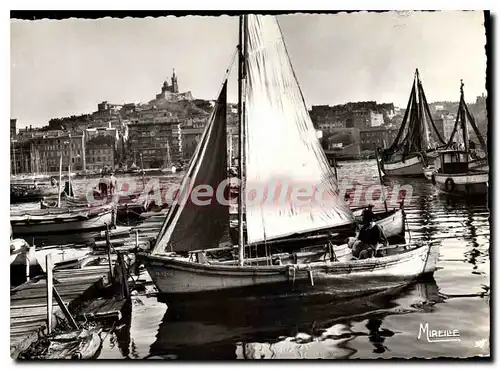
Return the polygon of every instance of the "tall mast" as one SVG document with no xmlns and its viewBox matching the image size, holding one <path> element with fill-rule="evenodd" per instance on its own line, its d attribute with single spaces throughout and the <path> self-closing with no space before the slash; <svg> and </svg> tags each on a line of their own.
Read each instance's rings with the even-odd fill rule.
<svg viewBox="0 0 500 369">
<path fill-rule="evenodd" d="M 12 147 L 14 163 L 14 175 L 17 175 L 17 165 L 15 151 L 15 140 L 12 140 Z"/>
<path fill-rule="evenodd" d="M 245 115 L 243 97 L 244 88 L 243 84 L 246 77 L 245 63 L 246 49 L 246 27 L 247 15 L 239 15 L 239 34 L 238 57 L 238 112 L 239 134 L 239 156 L 238 165 L 240 181 L 239 187 L 238 206 L 238 261 L 241 267 L 244 263 L 244 232 L 243 223 L 244 217 L 243 210 L 245 191 L 244 169 L 245 153 Z"/>
<path fill-rule="evenodd" d="M 421 98 L 420 94 L 419 83 L 420 82 L 419 77 L 419 72 L 417 67 L 416 71 L 414 84 L 416 93 L 415 94 L 416 103 L 417 105 L 415 111 L 416 111 L 419 139 L 418 151 L 422 151 L 423 147 L 423 142 L 425 139 L 426 132 L 426 128 L 422 120 Z"/>
<path fill-rule="evenodd" d="M 465 112 L 465 102 L 463 88 L 464 84 L 462 79 L 460 89 L 461 93 L 459 106 L 460 106 L 459 112 L 460 116 L 464 145 L 464 149 L 467 153 L 468 151 L 468 136 Z"/>
</svg>

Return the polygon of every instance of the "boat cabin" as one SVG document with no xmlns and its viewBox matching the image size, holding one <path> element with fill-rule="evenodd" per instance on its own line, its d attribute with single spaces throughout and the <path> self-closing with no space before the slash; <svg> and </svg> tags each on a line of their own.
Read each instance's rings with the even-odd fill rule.
<svg viewBox="0 0 500 369">
<path fill-rule="evenodd" d="M 438 173 L 449 174 L 464 173 L 468 172 L 469 156 L 466 151 L 458 150 L 444 150 L 438 152 L 438 159 L 436 164 L 436 168 Z"/>
</svg>

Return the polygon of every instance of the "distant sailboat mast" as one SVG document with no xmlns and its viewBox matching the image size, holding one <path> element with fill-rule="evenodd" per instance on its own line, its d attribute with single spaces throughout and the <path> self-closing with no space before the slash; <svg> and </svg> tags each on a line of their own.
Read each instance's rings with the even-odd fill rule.
<svg viewBox="0 0 500 369">
<path fill-rule="evenodd" d="M 245 108 L 243 92 L 244 90 L 244 83 L 246 76 L 246 64 L 245 60 L 246 48 L 246 29 L 247 15 L 240 15 L 239 20 L 239 36 L 238 59 L 238 112 L 239 134 L 239 156 L 238 165 L 240 181 L 240 185 L 238 199 L 238 246 L 239 244 L 238 261 L 241 267 L 244 263 L 244 229 L 243 225 L 244 215 L 244 209 L 245 183 L 244 174 L 245 152 Z"/>
<path fill-rule="evenodd" d="M 459 112 L 461 121 L 462 123 L 462 133 L 463 137 L 464 149 L 467 153 L 468 152 L 469 146 L 469 140 L 467 126 L 465 110 L 463 107 Z M 460 96 L 461 102 L 463 101 L 465 106 L 464 94 L 463 89 L 464 84 L 462 79 L 460 88 L 461 98 Z"/>
<path fill-rule="evenodd" d="M 170 168 L 172 165 L 170 149 L 170 146 L 167 139 L 166 148 L 166 156 L 164 166 L 164 168 Z"/>
</svg>

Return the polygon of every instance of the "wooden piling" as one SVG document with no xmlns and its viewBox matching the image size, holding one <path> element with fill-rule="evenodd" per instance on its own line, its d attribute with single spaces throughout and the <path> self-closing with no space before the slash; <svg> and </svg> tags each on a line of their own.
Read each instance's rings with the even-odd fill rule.
<svg viewBox="0 0 500 369">
<path fill-rule="evenodd" d="M 25 255 L 26 273 L 26 281 L 28 282 L 30 279 L 30 271 L 31 255 L 35 255 L 35 249 L 34 251 L 35 246 L 32 246 L 25 249 Z"/>
<path fill-rule="evenodd" d="M 111 280 L 113 277 L 113 272 L 111 256 L 111 244 L 109 234 L 109 227 L 106 223 L 106 241 L 107 249 L 108 261 L 110 274 Z"/>
<path fill-rule="evenodd" d="M 379 148 L 377 148 L 376 151 L 376 159 L 378 172 L 380 185 L 381 187 L 381 196 L 383 196 L 383 200 L 386 213 L 388 211 L 387 201 L 384 193 L 385 190 L 384 189 L 383 183 L 381 170 L 380 165 L 379 152 Z"/>
<path fill-rule="evenodd" d="M 64 315 L 69 324 L 75 329 L 78 329 L 79 327 L 75 320 L 69 311 L 68 307 L 67 307 L 62 298 L 55 287 L 53 287 L 53 293 L 57 303 L 58 303 L 59 307 Z"/>
<path fill-rule="evenodd" d="M 47 331 L 49 335 L 52 331 L 52 323 L 53 301 L 53 271 L 52 258 L 50 253 L 46 255 L 47 284 Z"/>
</svg>

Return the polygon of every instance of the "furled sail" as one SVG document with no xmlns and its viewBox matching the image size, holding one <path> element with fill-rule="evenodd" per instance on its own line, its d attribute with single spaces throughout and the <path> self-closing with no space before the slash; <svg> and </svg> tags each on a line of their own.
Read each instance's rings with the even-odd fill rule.
<svg viewBox="0 0 500 369">
<path fill-rule="evenodd" d="M 219 187 L 227 178 L 226 112 L 227 81 L 225 81 L 211 116 L 199 144 L 182 181 L 180 189 L 181 194 L 170 209 L 163 225 L 152 253 L 163 253 L 167 251 L 183 252 L 217 247 L 220 240 L 228 226 L 229 220 L 229 210 L 227 205 L 216 199 L 216 192 Z M 210 204 L 193 203 L 191 193 L 200 185 L 208 186 L 213 189 L 212 196 L 199 196 L 199 200 L 204 201 L 211 199 Z M 207 190 L 203 188 L 202 193 L 207 194 Z"/>
<path fill-rule="evenodd" d="M 248 244 L 349 224 L 354 222 L 353 214 L 343 199 L 339 198 L 337 185 L 327 160 L 318 140 L 290 61 L 276 17 L 270 16 L 248 15 L 246 33 L 247 40 L 246 55 L 245 130 L 246 134 L 245 175 L 245 201 Z M 295 190 L 301 194 L 299 203 L 293 199 Z"/>
<path fill-rule="evenodd" d="M 451 148 L 454 143 L 461 143 L 465 146 L 469 145 L 468 144 L 469 129 L 468 128 L 467 121 L 472 128 L 480 144 L 482 150 L 486 153 L 487 149 L 486 143 L 479 130 L 476 124 L 473 116 L 470 112 L 464 99 L 463 82 L 461 82 L 461 86 L 460 90 L 461 92 L 459 105 L 455 123 L 453 130 L 446 146 L 447 148 Z"/>
<path fill-rule="evenodd" d="M 402 152 L 406 154 L 414 152 L 423 152 L 434 149 L 445 144 L 444 140 L 441 136 L 435 124 L 430 111 L 422 84 L 419 78 L 418 70 L 417 68 L 415 75 L 410 96 L 402 123 L 399 131 L 394 141 L 387 151 L 394 152 Z"/>
</svg>

